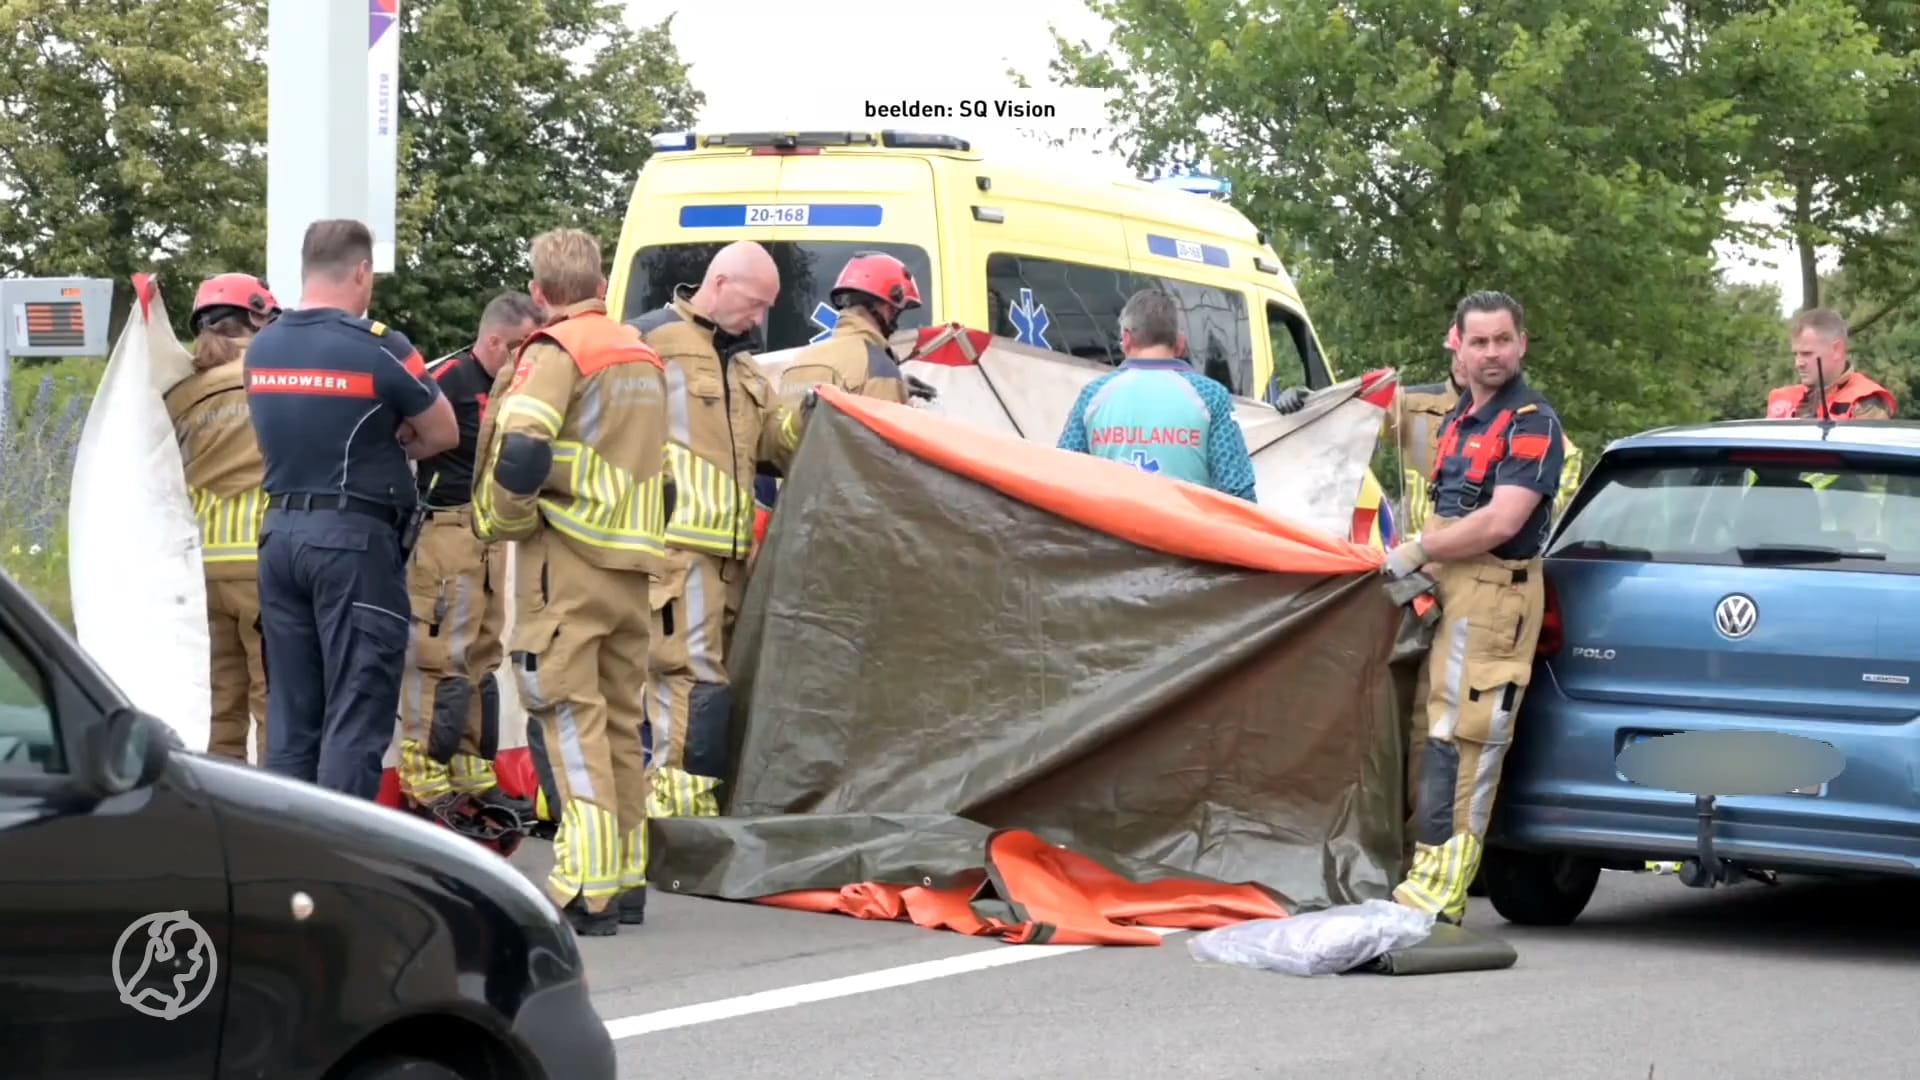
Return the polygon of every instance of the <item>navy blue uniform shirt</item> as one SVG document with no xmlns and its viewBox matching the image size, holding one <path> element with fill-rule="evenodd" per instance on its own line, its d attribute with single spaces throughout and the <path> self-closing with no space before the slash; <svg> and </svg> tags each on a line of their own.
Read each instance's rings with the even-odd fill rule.
<svg viewBox="0 0 1920 1080">
<path fill-rule="evenodd" d="M 477 458 L 479 429 L 494 379 L 468 347 L 433 362 L 425 369 L 453 405 L 460 441 L 455 448 L 418 462 L 417 487 L 423 502 L 434 507 L 452 507 L 470 502 L 473 473 Z"/>
<path fill-rule="evenodd" d="M 1497 558 L 1516 560 L 1530 559 L 1544 549 L 1564 462 L 1564 439 L 1561 423 L 1549 403 L 1520 376 L 1513 378 L 1477 411 L 1472 409 L 1472 393 L 1465 393 L 1441 421 L 1441 439 L 1437 450 L 1438 478 L 1432 485 L 1432 514 L 1455 519 L 1490 504 L 1496 486 L 1518 485 L 1543 496 L 1523 526 L 1510 540 L 1490 551 Z M 1486 460 L 1485 473 L 1476 486 L 1467 477 L 1476 459 Z"/>
<path fill-rule="evenodd" d="M 400 422 L 426 410 L 442 393 L 426 372 L 423 358 L 402 333 L 377 322 L 328 307 L 287 311 L 255 337 L 244 356 L 249 410 L 264 462 L 264 487 L 268 494 L 348 494 L 408 511 L 416 504 L 415 479 L 396 436 Z"/>
</svg>

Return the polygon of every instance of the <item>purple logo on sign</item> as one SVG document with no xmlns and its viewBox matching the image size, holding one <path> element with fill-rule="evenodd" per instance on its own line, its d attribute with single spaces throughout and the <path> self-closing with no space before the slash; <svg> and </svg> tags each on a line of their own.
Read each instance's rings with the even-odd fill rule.
<svg viewBox="0 0 1920 1080">
<path fill-rule="evenodd" d="M 369 0 L 369 48 L 378 43 L 382 37 L 397 19 L 397 8 L 398 0 Z"/>
</svg>

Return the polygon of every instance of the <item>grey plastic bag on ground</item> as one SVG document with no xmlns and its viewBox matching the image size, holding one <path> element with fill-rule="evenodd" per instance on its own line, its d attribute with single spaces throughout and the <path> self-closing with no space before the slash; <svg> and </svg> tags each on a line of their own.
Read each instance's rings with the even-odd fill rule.
<svg viewBox="0 0 1920 1080">
<path fill-rule="evenodd" d="M 1390 900 L 1371 899 L 1356 905 L 1343 905 L 1285 918 L 1252 920 L 1200 933 L 1187 941 L 1190 954 L 1198 961 L 1249 967 L 1302 976 L 1336 975 L 1353 970 L 1383 954 L 1419 943 L 1433 931 L 1435 918 Z"/>
</svg>

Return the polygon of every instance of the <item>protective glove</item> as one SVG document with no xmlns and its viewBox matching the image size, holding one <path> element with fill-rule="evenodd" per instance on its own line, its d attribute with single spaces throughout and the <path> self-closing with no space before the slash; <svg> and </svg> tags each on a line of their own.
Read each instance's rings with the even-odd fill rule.
<svg viewBox="0 0 1920 1080">
<path fill-rule="evenodd" d="M 1296 412 L 1304 407 L 1309 390 L 1303 386 L 1290 387 L 1278 395 L 1273 404 L 1277 411 L 1283 415 L 1288 415 Z"/>
<path fill-rule="evenodd" d="M 938 391 L 930 384 L 910 374 L 901 373 L 911 398 L 917 398 L 932 401 L 938 397 Z"/>
<path fill-rule="evenodd" d="M 1417 572 L 1431 560 L 1418 539 L 1414 539 L 1399 544 L 1388 553 L 1381 572 L 1391 579 L 1398 580 Z"/>
</svg>

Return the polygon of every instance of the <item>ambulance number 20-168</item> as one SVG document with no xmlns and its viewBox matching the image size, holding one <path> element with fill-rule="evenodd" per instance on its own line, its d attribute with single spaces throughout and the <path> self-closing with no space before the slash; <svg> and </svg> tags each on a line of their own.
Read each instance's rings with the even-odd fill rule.
<svg viewBox="0 0 1920 1080">
<path fill-rule="evenodd" d="M 810 207 L 806 204 L 774 204 L 772 205 L 751 205 L 747 207 L 746 225 L 803 226 L 808 224 Z"/>
</svg>

